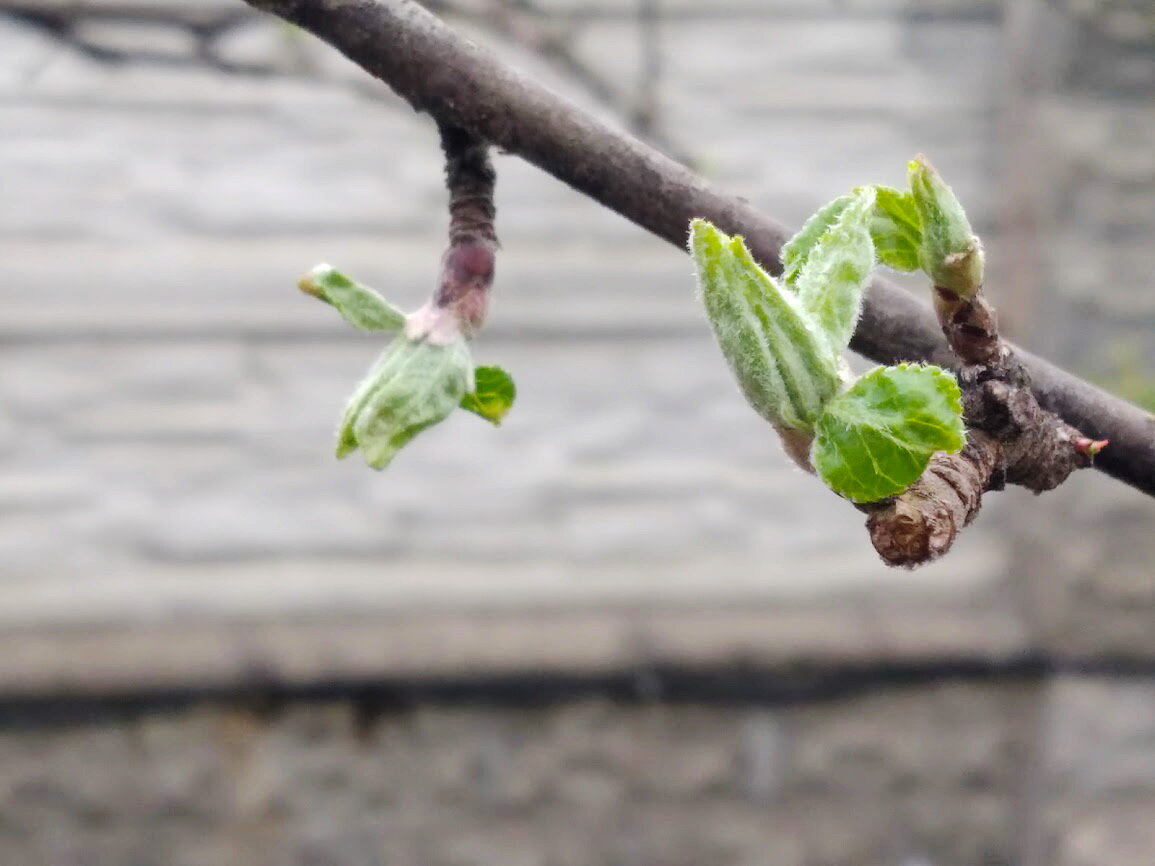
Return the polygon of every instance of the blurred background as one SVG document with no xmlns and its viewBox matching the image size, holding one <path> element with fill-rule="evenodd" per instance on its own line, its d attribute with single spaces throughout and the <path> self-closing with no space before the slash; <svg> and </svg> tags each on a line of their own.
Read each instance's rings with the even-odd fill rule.
<svg viewBox="0 0 1155 866">
<path fill-rule="evenodd" d="M 380 345 L 293 287 L 298 274 L 326 260 L 412 309 L 430 292 L 445 239 L 445 200 L 435 127 L 323 44 L 234 0 L 0 0 L 0 796 L 0 863 L 63 866 L 374 866 L 1151 866 L 1155 849 L 1155 503 L 1093 471 L 1038 500 L 1016 489 L 993 497 L 949 558 L 915 572 L 888 571 L 874 557 L 857 512 L 793 467 L 730 382 L 698 307 L 687 257 L 512 157 L 497 155 L 500 256 L 494 310 L 474 354 L 515 374 L 520 398 L 501 430 L 463 413 L 418 438 L 383 475 L 332 457 L 336 417 Z M 903 184 L 906 160 L 924 151 L 955 187 L 989 249 L 989 291 L 1012 338 L 1130 399 L 1155 407 L 1155 7 L 1147 0 L 728 0 L 439 0 L 428 6 L 524 71 L 792 224 L 860 182 Z"/>
</svg>

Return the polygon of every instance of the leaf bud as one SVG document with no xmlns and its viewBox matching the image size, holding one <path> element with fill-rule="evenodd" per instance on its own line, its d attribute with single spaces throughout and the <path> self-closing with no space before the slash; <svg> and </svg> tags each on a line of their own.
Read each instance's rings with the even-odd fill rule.
<svg viewBox="0 0 1155 866">
<path fill-rule="evenodd" d="M 338 431 L 337 457 L 342 458 L 360 447 L 368 465 L 375 469 L 384 469 L 401 448 L 423 430 L 441 421 L 459 406 L 465 394 L 473 390 L 473 367 L 470 353 L 463 336 L 441 343 L 426 339 L 412 339 L 402 334 L 391 343 L 350 398 Z"/>
<path fill-rule="evenodd" d="M 920 155 L 909 164 L 909 181 L 914 202 L 921 218 L 922 230 L 921 267 L 931 278 L 937 288 L 946 289 L 964 298 L 974 297 L 983 285 L 984 256 L 980 241 L 973 231 L 962 206 L 952 191 L 925 157 Z"/>
</svg>

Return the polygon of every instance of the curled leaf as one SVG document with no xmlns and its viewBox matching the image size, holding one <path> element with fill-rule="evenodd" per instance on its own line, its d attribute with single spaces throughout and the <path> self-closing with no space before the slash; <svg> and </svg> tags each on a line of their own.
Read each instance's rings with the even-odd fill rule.
<svg viewBox="0 0 1155 866">
<path fill-rule="evenodd" d="M 470 385 L 472 366 L 470 353 L 463 337 L 446 345 L 399 336 L 386 350 L 350 398 L 338 432 L 337 456 L 341 458 L 359 447 L 371 468 L 381 469 L 388 465 L 398 451 L 423 430 L 441 421 L 460 404 Z"/>
<path fill-rule="evenodd" d="M 740 238 L 730 238 L 703 219 L 691 222 L 690 251 L 695 261 L 702 300 L 719 346 L 750 405 L 775 426 L 810 431 L 825 403 L 840 387 L 839 357 L 831 351 L 823 334 L 792 292 L 787 292 L 758 266 Z"/>
<path fill-rule="evenodd" d="M 870 224 L 870 231 L 878 261 L 884 265 L 898 271 L 908 272 L 917 270 L 921 267 L 920 255 L 922 244 L 921 218 L 911 194 L 883 186 L 875 186 L 875 205 Z"/>
<path fill-rule="evenodd" d="M 821 330 L 833 352 L 841 353 L 848 345 L 861 311 L 863 297 L 874 263 L 874 248 L 870 232 L 875 196 L 873 188 L 864 187 L 854 193 L 810 250 L 796 278 L 797 293 L 804 309 Z"/>
<path fill-rule="evenodd" d="M 905 364 L 872 370 L 857 381 L 846 391 L 830 401 L 816 425 L 816 435 L 810 458 L 817 473 L 835 492 L 857 503 L 877 501 L 901 493 L 922 475 L 934 451 L 958 452 L 965 443 L 960 390 L 953 376 L 939 367 Z"/>
<path fill-rule="evenodd" d="M 353 326 L 364 330 L 381 331 L 400 330 L 405 326 L 406 317 L 404 313 L 387 302 L 377 292 L 355 281 L 326 264 L 320 264 L 299 279 L 298 285 L 301 290 L 333 306 Z"/>
<path fill-rule="evenodd" d="M 852 201 L 852 195 L 843 195 L 833 200 L 822 207 L 808 219 L 800 230 L 783 245 L 780 255 L 783 267 L 781 278 L 787 287 L 792 287 L 805 266 L 814 247 Z"/>
</svg>

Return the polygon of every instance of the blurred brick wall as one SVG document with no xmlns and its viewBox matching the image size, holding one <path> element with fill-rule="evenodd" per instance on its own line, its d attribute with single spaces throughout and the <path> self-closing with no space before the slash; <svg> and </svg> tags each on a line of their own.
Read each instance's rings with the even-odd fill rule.
<svg viewBox="0 0 1155 866">
<path fill-rule="evenodd" d="M 578 693 L 541 698 L 531 685 L 477 699 L 397 692 L 261 704 L 208 699 L 170 706 L 74 706 L 63 716 L 44 711 L 5 712 L 1 725 L 0 858 L 15 866 L 308 866 L 817 866 L 963 866 L 1037 863 L 1052 866 L 1147 866 L 1155 839 L 1151 816 L 1155 787 L 1150 739 L 1155 726 L 1155 697 L 1148 685 L 1068 675 L 1056 678 L 954 679 L 905 686 L 868 681 L 818 700 L 760 700 L 749 685 L 740 698 L 654 695 L 619 703 Z"/>
</svg>

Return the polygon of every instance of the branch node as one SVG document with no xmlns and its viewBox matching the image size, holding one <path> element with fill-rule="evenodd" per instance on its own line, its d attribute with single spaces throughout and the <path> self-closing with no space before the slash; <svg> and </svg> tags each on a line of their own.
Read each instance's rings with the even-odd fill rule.
<svg viewBox="0 0 1155 866">
<path fill-rule="evenodd" d="M 1106 441 L 1089 439 L 1055 415 L 1043 409 L 1031 389 L 1030 375 L 999 335 L 996 311 L 978 289 L 969 297 L 937 284 L 932 295 L 941 328 L 953 353 L 964 363 L 957 376 L 963 398 L 963 411 L 968 430 L 968 445 L 957 455 L 936 455 L 918 482 L 891 501 L 867 507 L 867 528 L 876 549 L 887 564 L 914 567 L 937 558 L 951 548 L 959 530 L 975 518 L 984 492 L 1003 489 L 1006 483 L 1016 484 L 1038 493 L 1058 487 L 1074 470 L 1088 466 Z"/>
</svg>

